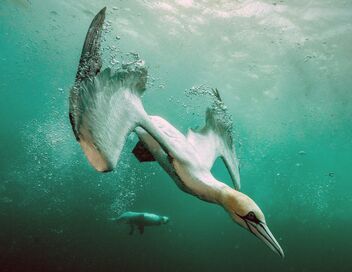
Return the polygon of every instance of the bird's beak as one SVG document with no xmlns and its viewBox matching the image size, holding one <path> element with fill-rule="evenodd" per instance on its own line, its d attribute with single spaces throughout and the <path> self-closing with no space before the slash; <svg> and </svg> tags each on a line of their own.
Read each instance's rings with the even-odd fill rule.
<svg viewBox="0 0 352 272">
<path fill-rule="evenodd" d="M 284 253 L 281 247 L 269 229 L 266 224 L 262 222 L 256 223 L 246 220 L 245 220 L 250 231 L 256 236 L 260 239 L 270 248 L 276 253 L 283 258 L 284 258 Z"/>
</svg>

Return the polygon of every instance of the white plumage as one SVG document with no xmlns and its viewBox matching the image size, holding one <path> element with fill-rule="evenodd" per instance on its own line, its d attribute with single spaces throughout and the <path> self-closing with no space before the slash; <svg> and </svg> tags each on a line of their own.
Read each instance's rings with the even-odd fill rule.
<svg viewBox="0 0 352 272">
<path fill-rule="evenodd" d="M 115 167 L 127 137 L 132 131 L 136 132 L 141 142 L 136 147 L 133 152 L 140 161 L 149 161 L 156 160 L 173 179 L 180 189 L 205 201 L 218 204 L 226 210 L 234 221 L 258 237 L 274 251 L 283 257 L 283 251 L 267 226 L 263 213 L 253 200 L 244 194 L 215 179 L 211 173 L 211 168 L 216 158 L 220 156 L 223 160 L 237 189 L 240 188 L 239 166 L 234 148 L 232 132 L 232 120 L 225 114 L 224 107 L 217 89 L 212 90 L 215 104 L 207 109 L 205 124 L 201 130 L 189 130 L 188 135 L 184 135 L 168 122 L 159 116 L 150 116 L 145 112 L 141 100 L 141 96 L 145 89 L 147 77 L 147 70 L 142 61 L 114 72 L 109 69 L 101 70 L 101 61 L 99 52 L 101 28 L 105 17 L 105 7 L 95 17 L 88 31 L 76 77 L 76 81 L 70 95 L 70 120 L 75 136 L 93 167 L 99 171 L 110 171 Z"/>
</svg>

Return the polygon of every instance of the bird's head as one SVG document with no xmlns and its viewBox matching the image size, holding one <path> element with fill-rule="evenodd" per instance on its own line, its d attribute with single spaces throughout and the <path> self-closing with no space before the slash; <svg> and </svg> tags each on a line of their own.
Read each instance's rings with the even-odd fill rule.
<svg viewBox="0 0 352 272">
<path fill-rule="evenodd" d="M 231 189 L 227 189 L 225 193 L 223 193 L 222 202 L 224 208 L 230 215 L 233 220 L 238 224 L 249 231 L 265 243 L 266 245 L 283 258 L 284 256 L 283 250 L 267 226 L 265 218 L 263 213 L 256 203 L 250 198 L 246 195 L 238 191 Z"/>
</svg>

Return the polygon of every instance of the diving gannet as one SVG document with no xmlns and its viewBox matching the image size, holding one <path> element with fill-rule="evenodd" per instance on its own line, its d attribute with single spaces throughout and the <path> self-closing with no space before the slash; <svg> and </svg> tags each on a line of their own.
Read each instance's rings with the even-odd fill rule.
<svg viewBox="0 0 352 272">
<path fill-rule="evenodd" d="M 142 161 L 155 160 L 166 170 L 182 190 L 203 200 L 220 205 L 226 210 L 234 221 L 258 237 L 274 251 L 283 257 L 283 251 L 267 226 L 263 213 L 253 200 L 246 195 L 215 179 L 210 171 L 215 159 L 220 156 L 224 161 L 236 188 L 240 189 L 240 182 L 238 161 L 235 155 L 231 132 L 214 110 L 208 109 L 206 123 L 202 130 L 191 131 L 185 136 L 174 127 L 161 117 L 148 115 L 145 111 L 141 101 L 141 97 L 146 88 L 147 72 L 143 61 L 138 61 L 132 65 L 128 65 L 116 71 L 107 68 L 101 71 L 100 40 L 102 26 L 105 16 L 105 7 L 94 18 L 90 27 L 83 47 L 80 64 L 78 68 L 75 84 L 70 93 L 70 119 L 73 131 L 91 165 L 97 170 L 102 172 L 111 171 L 116 165 L 127 137 L 132 131 L 136 132 L 141 141 L 134 150 L 134 154 Z M 214 95 L 219 103 L 221 102 L 219 92 L 214 89 Z"/>
<path fill-rule="evenodd" d="M 150 226 L 156 226 L 164 224 L 166 224 L 169 222 L 169 218 L 166 216 L 160 216 L 155 214 L 143 212 L 135 212 L 127 211 L 129 212 L 125 212 L 117 218 L 116 219 L 112 219 L 113 221 L 119 224 L 129 224 L 130 226 L 130 230 L 129 234 L 132 235 L 134 231 L 134 228 L 136 225 L 139 231 L 141 235 L 144 233 L 144 228 Z"/>
<path fill-rule="evenodd" d="M 233 189 L 229 186 L 216 179 L 211 173 L 211 169 L 217 157 L 221 156 L 224 160 L 226 165 L 238 188 L 239 188 L 239 172 L 238 161 L 236 157 L 232 138 L 231 125 L 221 109 L 217 107 L 209 107 L 206 113 L 206 121 L 204 127 L 198 130 L 189 130 L 187 135 L 185 136 L 164 119 L 158 116 L 149 116 L 144 118 L 141 122 L 140 126 L 135 128 L 135 130 L 140 140 L 137 144 L 133 151 L 134 155 L 142 162 L 151 161 L 157 161 L 170 176 L 181 190 L 197 197 L 202 200 L 222 206 L 228 213 L 233 220 L 259 238 L 276 253 L 284 257 L 283 250 L 267 226 L 264 215 L 261 210 L 253 200 L 243 193 Z M 214 88 L 213 95 L 215 99 L 215 104 L 221 105 L 222 103 L 218 90 Z M 236 174 L 231 174 L 232 169 L 236 170 Z"/>
</svg>

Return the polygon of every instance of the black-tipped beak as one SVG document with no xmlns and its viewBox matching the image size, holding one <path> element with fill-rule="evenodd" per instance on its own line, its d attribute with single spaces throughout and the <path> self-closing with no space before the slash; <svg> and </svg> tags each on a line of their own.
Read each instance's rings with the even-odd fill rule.
<svg viewBox="0 0 352 272">
<path fill-rule="evenodd" d="M 251 232 L 261 240 L 270 248 L 276 253 L 283 258 L 284 258 L 284 253 L 281 247 L 269 229 L 266 224 L 262 222 L 256 223 L 246 220 L 247 225 Z"/>
</svg>

